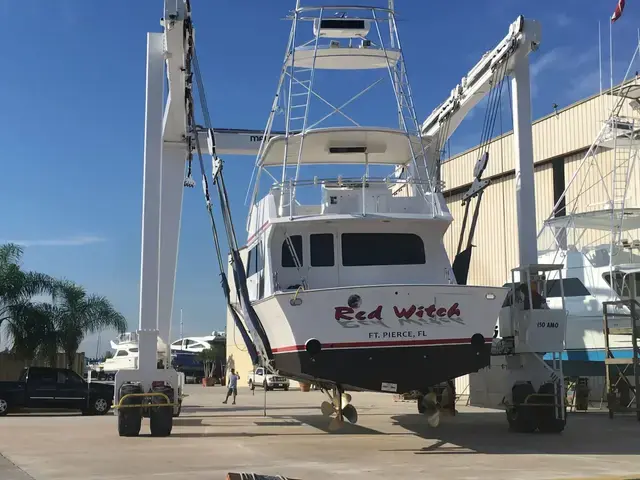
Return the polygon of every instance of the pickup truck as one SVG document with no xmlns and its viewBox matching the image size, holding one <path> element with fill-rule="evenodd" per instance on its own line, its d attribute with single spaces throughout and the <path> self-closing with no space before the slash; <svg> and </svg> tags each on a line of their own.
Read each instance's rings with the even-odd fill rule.
<svg viewBox="0 0 640 480">
<path fill-rule="evenodd" d="M 253 391 L 256 386 L 260 386 L 268 390 L 272 390 L 276 388 L 283 388 L 286 392 L 289 388 L 290 382 L 288 378 L 271 374 L 265 373 L 265 368 L 259 367 L 248 374 L 248 385 Z"/>
<path fill-rule="evenodd" d="M 10 411 L 22 409 L 56 409 L 79 410 L 85 415 L 103 415 L 109 412 L 113 402 L 114 394 L 114 388 L 112 384 L 94 383 L 88 383 L 79 375 L 72 370 L 55 368 L 39 367 L 32 367 L 24 369 L 18 381 L 0 381 L 0 416 L 6 415 Z"/>
</svg>

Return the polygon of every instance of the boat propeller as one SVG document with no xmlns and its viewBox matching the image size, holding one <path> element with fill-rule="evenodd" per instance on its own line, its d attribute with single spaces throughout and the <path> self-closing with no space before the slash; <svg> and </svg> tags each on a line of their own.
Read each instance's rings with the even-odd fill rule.
<svg viewBox="0 0 640 480">
<path fill-rule="evenodd" d="M 327 401 L 323 401 L 321 405 L 321 411 L 323 415 L 329 417 L 336 416 L 332 418 L 328 428 L 331 431 L 337 431 L 343 427 L 345 418 L 350 424 L 356 424 L 358 419 L 358 414 L 356 408 L 352 405 L 350 403 L 352 399 L 351 395 L 347 393 L 343 393 L 341 394 L 334 394 L 331 399 L 331 402 Z"/>
<path fill-rule="evenodd" d="M 427 421 L 428 425 L 435 428 L 440 424 L 440 408 L 437 402 L 437 396 L 434 392 L 429 392 L 422 400 L 422 405 L 424 408 L 424 412 L 427 417 Z"/>
</svg>

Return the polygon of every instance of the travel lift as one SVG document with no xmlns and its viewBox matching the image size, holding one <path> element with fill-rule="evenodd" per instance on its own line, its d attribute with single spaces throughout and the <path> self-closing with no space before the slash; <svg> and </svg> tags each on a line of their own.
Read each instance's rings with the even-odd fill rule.
<svg viewBox="0 0 640 480">
<path fill-rule="evenodd" d="M 138 366 L 133 370 L 121 370 L 116 373 L 114 406 L 118 409 L 118 429 L 121 436 L 139 435 L 142 415 L 149 415 L 152 436 L 169 436 L 172 428 L 172 411 L 178 406 L 181 381 L 178 373 L 166 362 L 164 366 L 158 365 L 156 348 L 158 335 L 169 345 L 181 217 L 183 188 L 196 185 L 191 178 L 191 158 L 196 149 L 202 166 L 203 145 L 214 163 L 213 182 L 218 184 L 221 206 L 227 208 L 224 184 L 220 187 L 221 162 L 217 154 L 257 154 L 264 140 L 262 131 L 201 128 L 196 125 L 193 110 L 193 80 L 195 75 L 205 120 L 209 123 L 193 42 L 193 30 L 189 0 L 164 0 L 163 33 L 147 33 L 146 95 L 140 303 Z M 454 90 L 448 100 L 435 110 L 423 125 L 422 134 L 433 138 L 431 154 L 437 154 L 441 146 L 472 108 L 508 74 L 514 75 L 514 136 L 515 140 L 518 214 L 521 272 L 535 280 L 540 270 L 561 268 L 536 265 L 537 256 L 535 224 L 525 219 L 535 217 L 528 53 L 537 49 L 540 33 L 538 24 L 519 17 L 501 43 L 477 64 Z M 519 418 L 528 418 L 521 404 L 559 407 L 562 411 L 554 417 L 564 420 L 564 407 L 561 382 L 563 377 L 538 366 L 546 365 L 534 351 L 550 351 L 537 335 L 548 334 L 551 330 L 538 327 L 551 322 L 565 324 L 550 310 L 518 311 L 512 306 L 499 324 L 505 343 L 513 346 L 505 358 L 511 387 L 505 396 L 511 423 L 523 422 Z M 558 379 L 552 386 L 559 400 L 553 402 L 549 393 L 541 400 L 529 394 L 530 388 L 548 385 L 547 378 Z M 262 332 L 251 332 L 251 339 L 242 328 L 243 335 L 255 357 L 257 347 L 263 355 Z M 230 241 L 236 242 L 230 219 L 225 215 L 225 225 Z M 207 179 L 203 174 L 203 186 L 210 216 L 211 210 Z M 224 263 L 221 268 L 225 293 L 229 295 Z M 184 176 L 185 158 L 190 166 L 186 181 Z M 164 84 L 166 79 L 168 92 L 165 99 Z M 552 332 L 565 332 L 561 326 Z M 212 223 L 216 243 L 217 233 Z M 530 360 L 531 355 L 540 362 Z"/>
<path fill-rule="evenodd" d="M 483 192 L 490 182 L 481 178 L 489 160 L 488 144 L 492 136 L 503 80 L 508 75 L 512 77 L 512 100 L 518 239 L 520 267 L 512 270 L 512 287 L 508 297 L 515 298 L 519 289 L 526 286 L 523 302 L 505 302 L 498 320 L 496 336 L 493 343 L 491 366 L 469 377 L 473 405 L 494 408 L 505 408 L 510 429 L 522 432 L 561 432 L 566 424 L 565 395 L 561 356 L 564 350 L 566 331 L 566 317 L 564 293 L 561 274 L 562 265 L 538 265 L 530 93 L 530 77 L 528 55 L 539 47 L 541 31 L 539 23 L 519 17 L 511 26 L 508 34 L 493 51 L 487 53 L 452 92 L 449 98 L 430 115 L 423 125 L 422 135 L 435 139 L 438 151 L 466 115 L 486 94 L 490 95 L 479 151 L 485 150 L 475 166 L 473 183 L 463 197 L 465 208 L 458 248 L 452 267 L 458 284 L 466 284 L 471 257 L 472 242 Z M 544 299 L 546 292 L 546 275 L 555 273 L 560 278 L 562 310 L 534 309 L 532 284 Z M 432 417 L 438 414 L 439 406 L 432 395 L 417 408 Z M 465 248 L 463 244 L 471 201 L 475 197 L 476 203 Z M 552 355 L 551 366 L 543 360 L 544 352 Z"/>
</svg>

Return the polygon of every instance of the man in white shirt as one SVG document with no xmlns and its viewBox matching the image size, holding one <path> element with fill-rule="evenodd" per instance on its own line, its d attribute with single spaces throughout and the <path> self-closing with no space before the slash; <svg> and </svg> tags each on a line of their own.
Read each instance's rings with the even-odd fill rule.
<svg viewBox="0 0 640 480">
<path fill-rule="evenodd" d="M 231 369 L 231 372 L 229 376 L 229 379 L 227 395 L 222 404 L 227 404 L 229 397 L 233 394 L 233 400 L 232 404 L 236 405 L 237 387 L 237 383 L 240 377 L 235 371 L 234 369 Z"/>
</svg>

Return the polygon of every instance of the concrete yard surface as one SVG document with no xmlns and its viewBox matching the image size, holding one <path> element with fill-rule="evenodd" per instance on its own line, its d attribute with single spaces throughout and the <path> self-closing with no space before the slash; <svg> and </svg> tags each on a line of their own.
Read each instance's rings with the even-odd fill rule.
<svg viewBox="0 0 640 480">
<path fill-rule="evenodd" d="M 570 415 L 566 431 L 560 435 L 508 433 L 504 412 L 462 407 L 456 417 L 445 417 L 437 429 L 430 428 L 412 402 L 395 402 L 390 394 L 353 393 L 353 403 L 359 411 L 358 425 L 348 425 L 338 434 L 326 433 L 329 419 L 321 416 L 319 406 L 325 398 L 321 392 L 277 391 L 267 393 L 267 417 L 263 416 L 264 391 L 240 388 L 237 405 L 222 405 L 226 389 L 218 387 L 189 386 L 183 412 L 175 421 L 172 436 L 164 438 L 150 438 L 146 419 L 140 438 L 122 438 L 118 436 L 115 416 L 85 417 L 78 414 L 16 414 L 0 418 L 0 480 L 97 480 L 162 479 L 166 478 L 223 479 L 228 472 L 248 472 L 285 476 L 302 480 L 324 479 L 331 475 L 352 479 L 448 478 L 452 479 L 535 480 L 570 478 L 640 478 L 640 423 L 633 417 L 619 416 L 610 421 L 605 411 Z"/>
</svg>

